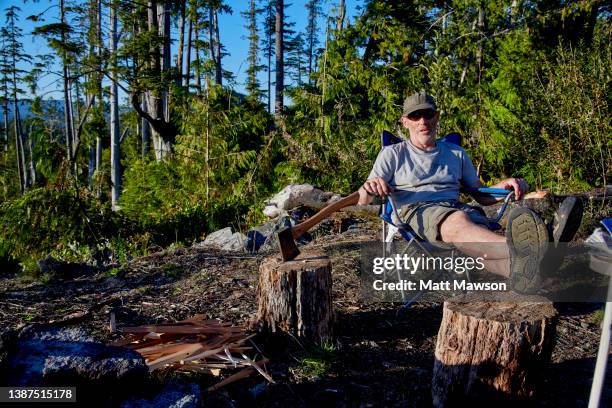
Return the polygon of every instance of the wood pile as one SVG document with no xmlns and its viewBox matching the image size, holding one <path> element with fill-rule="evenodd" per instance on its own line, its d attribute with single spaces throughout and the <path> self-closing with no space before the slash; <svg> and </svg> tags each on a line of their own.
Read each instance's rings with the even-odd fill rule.
<svg viewBox="0 0 612 408">
<path fill-rule="evenodd" d="M 270 375 L 266 373 L 263 366 L 269 361 L 265 358 L 257 361 L 248 357 L 246 353 L 253 350 L 255 346 L 251 339 L 255 334 L 248 335 L 243 327 L 224 323 L 216 319 L 206 319 L 201 315 L 197 315 L 188 319 L 177 322 L 160 324 L 117 328 L 120 332 L 128 334 L 128 338 L 115 343 L 114 345 L 130 348 L 141 354 L 150 370 L 171 369 L 199 372 L 219 376 L 223 369 L 243 368 L 243 370 L 210 387 L 207 391 L 212 391 L 257 372 L 269 381 L 274 382 Z M 247 341 L 252 345 L 248 346 Z"/>
</svg>

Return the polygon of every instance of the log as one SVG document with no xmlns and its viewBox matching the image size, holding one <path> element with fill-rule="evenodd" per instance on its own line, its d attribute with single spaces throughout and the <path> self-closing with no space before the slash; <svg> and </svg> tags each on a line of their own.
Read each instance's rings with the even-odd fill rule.
<svg viewBox="0 0 612 408">
<path fill-rule="evenodd" d="M 262 261 L 257 292 L 258 308 L 254 323 L 261 331 L 276 332 L 286 332 L 307 343 L 320 344 L 331 338 L 333 321 L 331 261 L 323 252 L 312 250 L 302 252 L 297 258 L 284 263 L 280 257 L 270 257 Z"/>
<path fill-rule="evenodd" d="M 550 362 L 557 320 L 557 312 L 551 303 L 542 298 L 533 296 L 511 301 L 485 302 L 473 295 L 468 294 L 444 302 L 443 316 L 437 339 L 432 384 L 433 406 L 438 407 L 465 406 L 466 402 L 473 402 L 480 406 L 484 403 L 505 404 L 509 401 L 518 401 L 534 395 L 545 364 Z"/>
</svg>

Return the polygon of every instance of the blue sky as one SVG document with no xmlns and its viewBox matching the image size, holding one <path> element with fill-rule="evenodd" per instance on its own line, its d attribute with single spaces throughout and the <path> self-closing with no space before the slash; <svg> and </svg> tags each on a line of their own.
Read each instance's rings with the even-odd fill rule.
<svg viewBox="0 0 612 408">
<path fill-rule="evenodd" d="M 220 14 L 219 19 L 221 41 L 230 54 L 223 59 L 223 69 L 233 72 L 236 77 L 236 90 L 243 93 L 245 76 L 248 45 L 246 23 L 240 12 L 248 9 L 250 0 L 227 0 L 226 3 L 230 5 L 233 10 L 233 14 Z M 35 2 L 31 0 L 0 0 L 0 7 L 2 14 L 0 18 L 0 26 L 5 24 L 4 10 L 8 7 L 15 5 L 21 8 L 19 25 L 24 34 L 23 43 L 26 53 L 32 56 L 52 53 L 44 39 L 32 36 L 31 33 L 34 27 L 41 24 L 26 20 L 27 15 L 38 14 L 47 9 L 45 15 L 46 23 L 56 20 L 59 15 L 58 0 L 39 0 Z M 306 25 L 307 13 L 305 6 L 306 0 L 285 0 L 287 4 L 291 4 L 286 11 L 289 20 L 296 23 L 294 30 L 303 31 Z M 62 95 L 59 87 L 61 83 L 56 75 L 48 75 L 39 82 L 39 94 L 46 93 L 47 98 L 61 99 Z M 323 12 L 319 26 L 324 28 L 324 17 L 333 14 L 332 10 L 338 5 L 339 0 L 327 0 L 323 2 Z M 363 0 L 346 0 L 347 16 L 353 21 L 355 16 L 358 12 L 357 7 L 363 5 Z M 176 29 L 174 29 L 173 36 L 174 42 L 173 53 L 176 53 Z M 262 87 L 266 87 L 264 74 L 260 74 Z M 318 38 L 325 38 L 322 30 Z M 58 65 L 54 71 L 59 71 Z"/>
</svg>

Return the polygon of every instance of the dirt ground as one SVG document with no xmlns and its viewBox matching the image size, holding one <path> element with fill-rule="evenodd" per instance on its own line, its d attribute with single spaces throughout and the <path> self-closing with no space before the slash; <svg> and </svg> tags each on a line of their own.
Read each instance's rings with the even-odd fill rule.
<svg viewBox="0 0 612 408">
<path fill-rule="evenodd" d="M 399 305 L 384 303 L 368 304 L 361 301 L 359 295 L 359 243 L 377 238 L 373 228 L 355 233 L 322 235 L 307 245 L 324 251 L 332 258 L 334 307 L 337 315 L 334 341 L 324 347 L 306 348 L 290 337 L 255 337 L 255 342 L 271 363 L 266 367 L 277 384 L 269 384 L 261 376 L 253 376 L 203 397 L 205 407 L 296 407 L 317 406 L 360 407 L 431 406 L 430 387 L 436 338 L 442 314 L 442 304 L 433 302 L 418 302 L 404 310 Z M 4 326 L 15 327 L 32 322 L 47 323 L 51 321 L 84 326 L 101 341 L 110 342 L 122 336 L 108 331 L 110 311 L 115 312 L 118 327 L 174 321 L 198 314 L 239 324 L 247 322 L 254 314 L 256 306 L 255 291 L 259 264 L 266 255 L 224 253 L 192 247 L 163 252 L 135 259 L 122 268 L 89 273 L 72 280 L 28 283 L 17 277 L 6 277 L 0 280 L 0 318 Z M 560 314 L 552 360 L 546 368 L 538 395 L 521 405 L 553 407 L 578 407 L 587 405 L 600 332 L 601 304 L 555 304 Z M 197 381 L 204 388 L 218 382 L 221 378 L 203 374 L 159 372 L 160 379 L 176 378 L 180 381 Z M 609 374 L 604 405 L 612 399 Z"/>
</svg>

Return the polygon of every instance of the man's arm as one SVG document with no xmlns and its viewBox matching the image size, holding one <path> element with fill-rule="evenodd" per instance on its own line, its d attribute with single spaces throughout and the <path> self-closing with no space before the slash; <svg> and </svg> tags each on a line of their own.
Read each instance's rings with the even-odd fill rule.
<svg viewBox="0 0 612 408">
<path fill-rule="evenodd" d="M 395 190 L 388 184 L 387 180 L 391 180 L 393 174 L 397 166 L 397 158 L 392 149 L 387 148 L 381 150 L 378 155 L 371 171 L 367 179 L 359 190 L 359 198 L 358 205 L 366 205 L 370 204 L 375 196 L 379 196 L 383 197 L 391 193 Z"/>
</svg>

